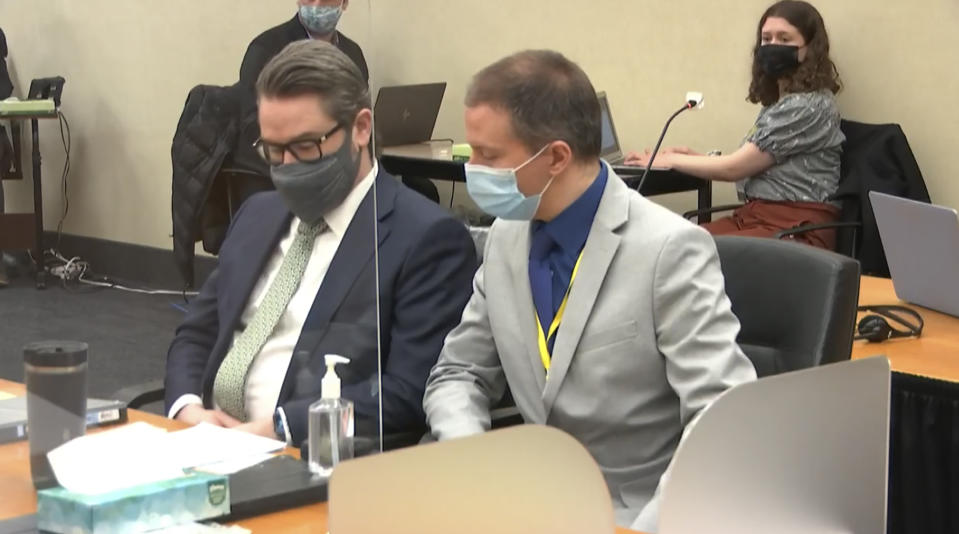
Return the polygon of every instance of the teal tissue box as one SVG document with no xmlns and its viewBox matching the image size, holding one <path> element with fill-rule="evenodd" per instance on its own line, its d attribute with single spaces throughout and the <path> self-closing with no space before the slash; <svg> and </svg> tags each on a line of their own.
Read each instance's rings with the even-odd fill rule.
<svg viewBox="0 0 959 534">
<path fill-rule="evenodd" d="M 61 488 L 56 488 L 39 491 L 37 519 L 39 530 L 65 534 L 114 534 L 140 532 L 227 515 L 230 511 L 230 498 L 227 477 L 220 475 L 196 474 L 98 495 L 85 495 L 73 493 Z"/>
</svg>

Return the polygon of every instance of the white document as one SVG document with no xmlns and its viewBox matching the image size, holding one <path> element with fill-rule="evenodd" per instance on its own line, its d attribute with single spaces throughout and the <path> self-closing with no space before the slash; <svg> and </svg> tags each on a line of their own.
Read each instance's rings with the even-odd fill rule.
<svg viewBox="0 0 959 534">
<path fill-rule="evenodd" d="M 203 465 L 198 467 L 197 470 L 206 473 L 217 475 L 230 475 L 268 460 L 275 456 L 271 453 L 250 456 Z"/>
<path fill-rule="evenodd" d="M 201 423 L 193 427 L 170 433 L 166 436 L 164 447 L 168 455 L 172 456 L 181 468 L 194 468 L 222 462 L 239 460 L 252 457 L 261 457 L 266 454 L 282 450 L 286 446 L 285 442 L 267 438 L 236 430 L 227 429 L 206 423 Z"/>
</svg>

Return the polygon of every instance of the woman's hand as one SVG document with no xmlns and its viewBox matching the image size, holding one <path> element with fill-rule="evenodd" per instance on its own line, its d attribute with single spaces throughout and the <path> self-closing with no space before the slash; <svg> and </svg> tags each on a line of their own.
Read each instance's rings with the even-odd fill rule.
<svg viewBox="0 0 959 534">
<path fill-rule="evenodd" d="M 660 154 L 678 154 L 699 156 L 703 154 L 697 152 L 685 146 L 675 146 L 673 147 L 669 147 L 661 148 Z"/>
<path fill-rule="evenodd" d="M 676 154 L 700 156 L 701 154 L 685 146 L 664 147 L 658 152 L 654 161 L 654 165 L 665 167 L 670 167 L 669 158 L 669 154 Z M 649 160 L 651 154 L 651 150 L 647 148 L 642 152 L 631 152 L 627 154 L 624 160 L 624 165 L 640 166 L 645 167 Z"/>
<path fill-rule="evenodd" d="M 651 151 L 648 149 L 641 153 L 635 152 L 631 152 L 624 158 L 624 164 L 630 166 L 647 167 L 650 161 Z M 659 151 L 653 161 L 654 168 L 668 167 L 672 166 L 671 160 L 673 155 L 677 153 Z"/>
</svg>

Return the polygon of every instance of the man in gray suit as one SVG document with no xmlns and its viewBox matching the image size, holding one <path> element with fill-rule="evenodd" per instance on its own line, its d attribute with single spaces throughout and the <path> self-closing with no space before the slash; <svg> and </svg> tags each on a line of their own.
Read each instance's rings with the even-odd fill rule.
<svg viewBox="0 0 959 534">
<path fill-rule="evenodd" d="M 458 326 L 449 335 L 428 383 L 423 406 L 435 437 L 442 440 L 484 432 L 490 428 L 490 407 L 501 400 L 507 385 L 525 422 L 559 427 L 579 440 L 591 453 L 604 473 L 617 513 L 617 524 L 651 532 L 656 530 L 657 505 L 654 496 L 685 429 L 700 412 L 728 388 L 756 378 L 754 368 L 735 342 L 740 324 L 731 311 L 714 242 L 707 232 L 630 190 L 599 156 L 601 143 L 600 108 L 594 89 L 583 71 L 560 54 L 548 51 L 527 51 L 502 59 L 477 73 L 466 96 L 466 137 L 473 151 L 466 173 L 469 192 L 480 207 L 498 218 L 488 234 L 483 264 L 474 277 L 474 291 Z"/>
</svg>

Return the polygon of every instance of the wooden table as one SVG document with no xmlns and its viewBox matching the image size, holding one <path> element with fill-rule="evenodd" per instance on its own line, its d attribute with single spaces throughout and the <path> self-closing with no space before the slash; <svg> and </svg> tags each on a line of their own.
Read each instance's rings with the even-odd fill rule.
<svg viewBox="0 0 959 534">
<path fill-rule="evenodd" d="M 893 339 L 880 343 L 871 343 L 864 341 L 856 341 L 853 346 L 852 359 L 878 355 L 888 356 L 894 371 L 959 382 L 959 318 L 954 317 L 900 301 L 896 296 L 891 280 L 882 278 L 862 277 L 859 301 L 861 305 L 870 305 L 891 304 L 907 306 L 918 311 L 924 320 L 925 324 L 922 336 L 918 339 L 912 338 Z"/>
<path fill-rule="evenodd" d="M 31 481 L 28 446 L 25 441 L 0 446 L 0 520 L 36 513 L 36 495 Z M 327 534 L 327 503 L 319 503 L 256 517 L 241 521 L 239 525 L 255 533 Z M 136 410 L 129 410 L 129 423 L 141 421 L 170 430 L 178 430 L 186 425 L 166 418 Z M 22 396 L 25 392 L 24 385 L 0 379 L 0 391 Z M 617 529 L 617 534 L 638 534 L 626 529 Z M 298 449 L 288 448 L 285 453 L 298 456 Z"/>
</svg>

